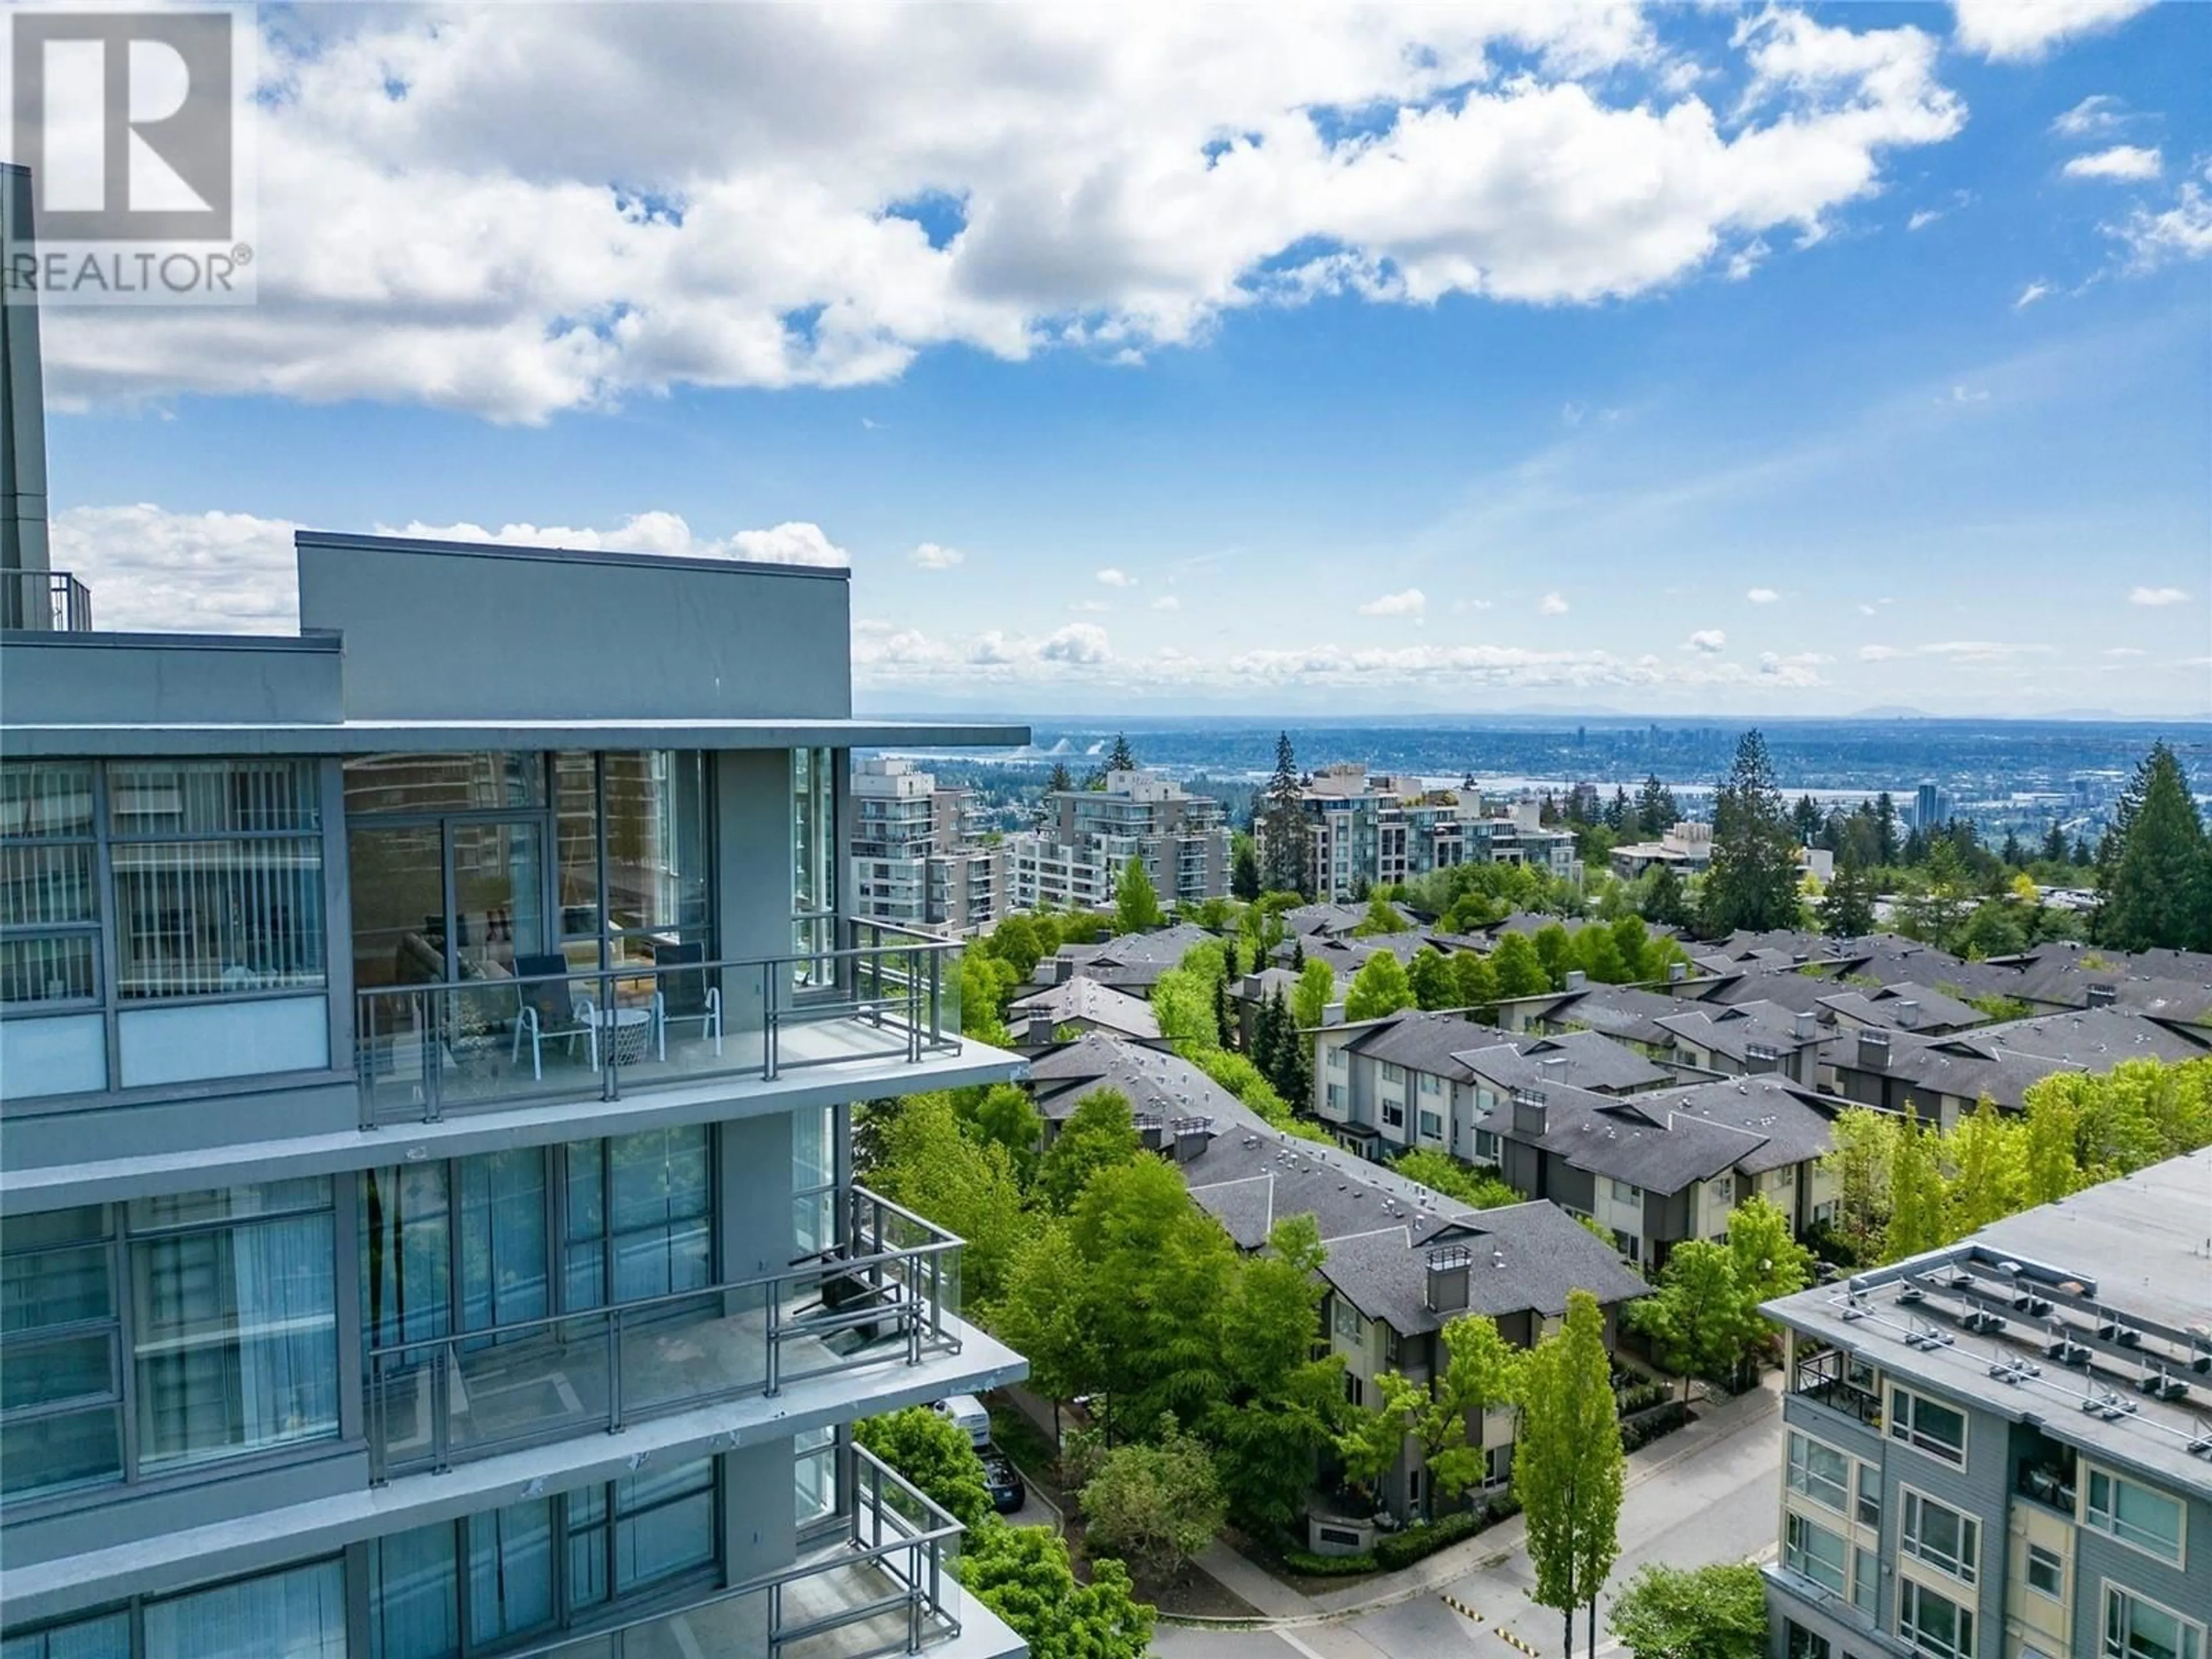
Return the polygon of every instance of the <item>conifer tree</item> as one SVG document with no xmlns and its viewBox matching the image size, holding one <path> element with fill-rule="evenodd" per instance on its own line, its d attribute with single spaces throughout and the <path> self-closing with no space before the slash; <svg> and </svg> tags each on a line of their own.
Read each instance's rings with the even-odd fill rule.
<svg viewBox="0 0 2212 1659">
<path fill-rule="evenodd" d="M 2200 949 L 2212 945 L 2212 892 L 2206 891 L 2203 830 L 2179 761 L 2163 741 L 2154 744 L 2124 794 L 2100 859 L 2103 901 L 2095 926 L 2098 942 L 2130 951 L 2153 948 Z"/>
<path fill-rule="evenodd" d="M 1288 732 L 1279 732 L 1275 768 L 1265 791 L 1263 876 L 1267 890 L 1295 892 L 1311 897 L 1305 871 L 1305 829 L 1300 800 L 1301 783 Z"/>
<path fill-rule="evenodd" d="M 1798 914 L 1796 842 L 1762 735 L 1754 728 L 1741 738 L 1729 776 L 1721 785 L 1715 801 L 1711 860 L 1704 887 L 1702 927 L 1716 938 L 1739 928 L 1759 931 L 1795 926 Z"/>
</svg>

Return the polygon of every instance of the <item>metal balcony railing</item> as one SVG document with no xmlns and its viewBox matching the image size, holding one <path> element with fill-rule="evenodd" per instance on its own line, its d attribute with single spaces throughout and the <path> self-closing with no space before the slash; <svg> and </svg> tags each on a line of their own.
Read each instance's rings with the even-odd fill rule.
<svg viewBox="0 0 2212 1659">
<path fill-rule="evenodd" d="M 375 1483 L 592 1432 L 619 1432 L 629 1424 L 750 1395 L 775 1395 L 795 1382 L 874 1366 L 920 1364 L 926 1356 L 959 1351 L 959 1239 L 878 1195 L 856 1187 L 847 1194 L 845 1246 L 778 1274 L 482 1328 L 368 1346 L 368 1412 L 371 1478 Z"/>
<path fill-rule="evenodd" d="M 356 993 L 356 1054 L 362 1127 L 404 1121 L 436 1121 L 451 1110 L 482 1109 L 547 1099 L 620 1098 L 625 1091 L 735 1075 L 771 1079 L 801 1067 L 873 1060 L 911 1063 L 961 1048 L 957 943 L 856 918 L 848 924 L 856 945 L 773 958 L 642 962 L 580 970 L 528 972 L 542 958 L 518 957 L 515 967 L 465 965 L 462 980 L 374 988 Z"/>
<path fill-rule="evenodd" d="M 74 633 L 92 631 L 91 596 L 86 584 L 65 571 L 0 570 L 0 628 Z"/>
<path fill-rule="evenodd" d="M 760 1655 L 765 1659 L 868 1659 L 895 1653 L 917 1654 L 961 1632 L 961 1596 L 953 1566 L 963 1528 L 951 1516 L 863 1448 L 851 1448 L 853 1500 L 842 1529 L 787 1567 L 711 1595 L 685 1608 L 639 1618 L 589 1635 L 552 1639 L 514 1651 L 508 1659 L 659 1659 L 693 1654 Z"/>
</svg>

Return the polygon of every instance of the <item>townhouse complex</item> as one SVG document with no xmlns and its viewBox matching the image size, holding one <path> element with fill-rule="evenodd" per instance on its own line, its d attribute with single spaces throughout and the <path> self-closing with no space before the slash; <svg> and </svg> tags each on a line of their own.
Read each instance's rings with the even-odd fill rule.
<svg viewBox="0 0 2212 1659">
<path fill-rule="evenodd" d="M 1298 797 L 1307 891 L 1322 901 L 1347 900 L 1370 888 L 1400 883 L 1464 862 L 1528 863 L 1565 879 L 1579 874 L 1572 832 L 1543 827 L 1538 801 L 1523 799 L 1495 811 L 1472 791 L 1431 787 L 1423 779 L 1374 774 L 1359 763 L 1322 767 L 1306 781 Z"/>
<path fill-rule="evenodd" d="M 1227 896 L 1232 840 L 1223 805 L 1212 797 L 1191 794 L 1170 781 L 1139 770 L 1108 772 L 1102 788 L 1051 791 L 1044 798 L 1040 827 L 1006 837 L 1014 908 L 1100 908 L 1113 903 L 1121 874 L 1133 857 L 1140 862 L 1164 907 Z"/>
<path fill-rule="evenodd" d="M 285 637 L 14 629 L 0 640 L 0 1107 L 7 1156 L 0 1177 L 0 1485 L 5 1651 L 39 1659 L 452 1659 L 562 1654 L 1015 1654 L 1021 1644 L 950 1576 L 958 1524 L 852 1442 L 855 1418 L 1021 1376 L 1023 1361 L 960 1317 L 959 1241 L 855 1184 L 847 1118 L 856 1098 L 1010 1079 L 1014 1058 L 959 1039 L 955 945 L 857 916 L 844 872 L 854 745 L 1021 743 L 1019 728 L 879 726 L 850 718 L 848 576 L 837 569 L 301 533 L 298 634 Z M 617 648 L 619 617 L 652 624 L 649 650 Z"/>
<path fill-rule="evenodd" d="M 2212 1152 L 2198 1152 L 2005 1219 L 1947 1248 L 1768 1304 L 1786 1331 L 1788 1376 L 1778 1560 L 1766 1570 L 1771 1650 L 1777 1659 L 2204 1659 L 2212 1592 Z"/>
<path fill-rule="evenodd" d="M 988 928 L 1008 911 L 1010 857 L 1003 843 L 986 840 L 973 791 L 939 787 L 936 778 L 904 759 L 872 756 L 858 763 L 852 775 L 851 866 L 854 914 L 908 927 L 966 936 Z"/>
</svg>

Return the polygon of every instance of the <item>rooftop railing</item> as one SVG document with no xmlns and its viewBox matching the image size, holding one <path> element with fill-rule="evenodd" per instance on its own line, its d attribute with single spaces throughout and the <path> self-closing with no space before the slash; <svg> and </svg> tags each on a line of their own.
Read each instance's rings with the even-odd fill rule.
<svg viewBox="0 0 2212 1659">
<path fill-rule="evenodd" d="M 473 1330 L 369 1346 L 368 1409 L 372 1481 L 424 1472 L 590 1432 L 618 1432 L 629 1424 L 748 1395 L 775 1395 L 791 1383 L 877 1365 L 919 1364 L 926 1356 L 958 1352 L 959 1239 L 875 1194 L 855 1186 L 848 1194 L 845 1246 L 781 1273 Z"/>
<path fill-rule="evenodd" d="M 772 1080 L 798 1068 L 863 1061 L 915 1062 L 961 1048 L 957 943 L 911 933 L 888 924 L 854 920 L 851 934 L 866 944 L 771 958 L 637 962 L 580 970 L 562 968 L 557 957 L 517 957 L 512 964 L 464 963 L 461 980 L 374 988 L 356 993 L 356 1059 L 363 1125 L 438 1121 L 449 1111 L 489 1109 L 544 1099 L 620 1098 L 625 1091 L 735 1075 Z"/>
<path fill-rule="evenodd" d="M 515 1651 L 509 1659 L 661 1659 L 696 1654 L 761 1655 L 766 1659 L 868 1659 L 895 1653 L 916 1654 L 961 1633 L 961 1596 L 953 1568 L 963 1529 L 955 1518 L 865 1449 L 851 1448 L 854 1499 L 843 1529 L 789 1566 L 720 1591 L 684 1609 L 643 1617 L 586 1637 L 555 1639 Z"/>
<path fill-rule="evenodd" d="M 74 633 L 92 631 L 91 596 L 86 585 L 67 571 L 0 570 L 0 628 Z"/>
</svg>

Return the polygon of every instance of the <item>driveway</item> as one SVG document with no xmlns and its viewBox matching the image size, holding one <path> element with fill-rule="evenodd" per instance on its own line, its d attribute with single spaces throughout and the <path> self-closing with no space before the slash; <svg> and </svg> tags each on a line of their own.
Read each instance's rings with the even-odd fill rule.
<svg viewBox="0 0 2212 1659">
<path fill-rule="evenodd" d="M 1530 1602 L 1534 1577 L 1522 1546 L 1522 1525 L 1516 1518 L 1406 1570 L 1352 1588 L 1301 1595 L 1277 1584 L 1263 1603 L 1234 1564 L 1220 1576 L 1273 1615 L 1262 1627 L 1231 1630 L 1160 1623 L 1152 1646 L 1165 1659 L 1527 1659 L 1501 1631 L 1547 1659 L 1561 1653 L 1561 1615 Z M 1648 1560 L 1690 1566 L 1771 1556 L 1775 1544 L 1781 1439 L 1778 1375 L 1762 1390 L 1709 1407 L 1700 1421 L 1632 1456 L 1620 1528 L 1621 1553 L 1609 1584 L 1617 1588 Z M 1620 1647 L 1602 1630 L 1611 1596 L 1600 1595 L 1600 1658 Z M 1586 1654 L 1588 1636 L 1579 1611 L 1576 1621 L 1576 1654 Z M 1218 1557 L 1201 1557 L 1200 1565 L 1222 1565 Z"/>
</svg>

